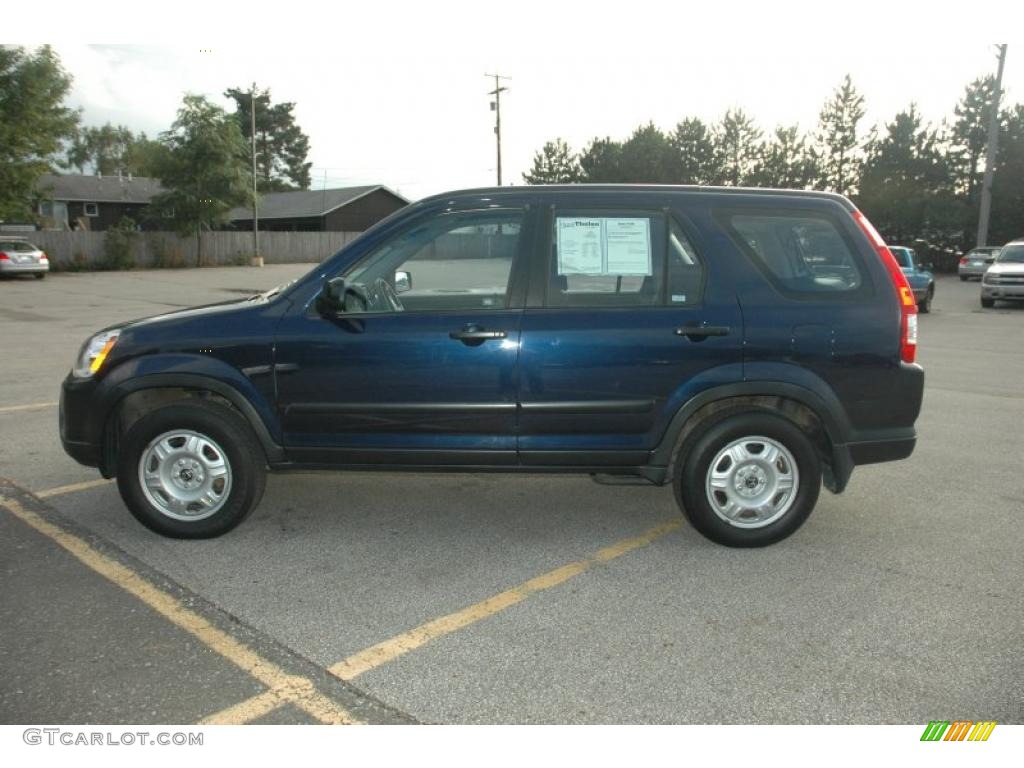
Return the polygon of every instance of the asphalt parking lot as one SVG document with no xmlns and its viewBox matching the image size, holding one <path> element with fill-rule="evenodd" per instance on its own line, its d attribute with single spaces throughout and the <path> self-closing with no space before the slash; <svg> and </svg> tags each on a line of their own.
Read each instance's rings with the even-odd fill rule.
<svg viewBox="0 0 1024 768">
<path fill-rule="evenodd" d="M 61 722 L 824 723 L 926 723 L 937 718 L 1024 722 L 1024 555 L 1024 493 L 1020 483 L 1024 440 L 1024 306 L 981 310 L 978 283 L 940 277 L 932 314 L 920 317 L 920 360 L 928 372 L 917 451 L 904 462 L 858 468 L 843 496 L 824 493 L 808 523 L 792 538 L 763 550 L 732 550 L 711 544 L 682 522 L 668 488 L 598 485 L 586 477 L 362 473 L 296 473 L 271 476 L 262 504 L 242 526 L 219 540 L 179 542 L 154 535 L 129 517 L 114 486 L 64 455 L 58 440 L 56 404 L 60 383 L 87 334 L 117 321 L 237 296 L 292 279 L 310 266 L 81 274 L 0 282 L 0 470 L 0 518 L 0 723 Z"/>
</svg>

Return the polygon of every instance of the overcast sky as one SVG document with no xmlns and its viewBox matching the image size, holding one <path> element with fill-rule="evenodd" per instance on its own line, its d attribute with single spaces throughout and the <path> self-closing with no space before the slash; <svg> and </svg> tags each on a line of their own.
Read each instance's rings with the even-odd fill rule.
<svg viewBox="0 0 1024 768">
<path fill-rule="evenodd" d="M 849 16 L 850 5 L 828 17 L 817 3 L 792 3 L 789 16 L 736 2 L 723 12 L 696 14 L 679 3 L 517 3 L 518 15 L 474 3 L 397 5 L 383 12 L 296 3 L 221 8 L 207 24 L 196 25 L 188 14 L 208 15 L 209 7 L 185 2 L 162 6 L 158 23 L 81 27 L 59 11 L 54 46 L 75 79 L 71 102 L 83 109 L 84 124 L 120 123 L 153 136 L 170 125 L 184 92 L 202 93 L 229 107 L 223 90 L 255 83 L 271 90 L 274 101 L 295 101 L 297 122 L 310 137 L 313 187 L 382 183 L 414 198 L 448 189 L 494 184 L 495 155 L 489 72 L 510 76 L 502 101 L 504 181 L 518 184 L 543 142 L 562 136 L 578 151 L 594 136 L 624 137 L 648 119 L 667 131 L 689 114 L 715 122 L 728 107 L 744 107 L 766 131 L 780 123 L 814 127 L 820 107 L 847 72 L 867 100 L 866 126 L 886 120 L 912 102 L 933 122 L 948 118 L 968 81 L 995 70 L 995 48 L 985 40 L 971 41 L 959 28 L 956 43 L 903 17 L 886 15 L 891 27 L 869 13 Z M 1010 40 L 1004 83 L 1009 101 L 1024 101 L 1024 47 Z M 111 17 L 144 19 L 156 6 L 116 2 L 108 5 Z M 1003 4 L 996 29 L 1024 28 L 1017 4 Z M 121 39 L 117 44 L 85 44 L 88 39 Z"/>
</svg>

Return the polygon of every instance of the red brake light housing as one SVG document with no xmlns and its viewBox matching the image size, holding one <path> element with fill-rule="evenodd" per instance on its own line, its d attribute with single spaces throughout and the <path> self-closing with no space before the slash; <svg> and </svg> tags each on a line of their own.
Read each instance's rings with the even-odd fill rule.
<svg viewBox="0 0 1024 768">
<path fill-rule="evenodd" d="M 10 260 L 10 259 L 9 255 L 5 252 L 0 251 L 0 260 Z"/>
<path fill-rule="evenodd" d="M 968 257 L 964 256 L 960 258 L 959 263 L 961 265 L 965 265 L 968 261 Z"/>
<path fill-rule="evenodd" d="M 918 328 L 918 317 L 916 301 L 906 277 L 880 235 L 867 218 L 859 210 L 853 210 L 852 215 L 859 227 L 868 237 L 886 268 L 892 280 L 900 306 L 901 314 L 900 345 L 900 359 L 906 363 L 914 363 L 916 359 Z"/>
</svg>

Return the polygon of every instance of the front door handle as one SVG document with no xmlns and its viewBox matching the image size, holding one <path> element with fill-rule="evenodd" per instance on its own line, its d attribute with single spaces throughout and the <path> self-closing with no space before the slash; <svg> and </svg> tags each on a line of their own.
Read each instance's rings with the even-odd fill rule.
<svg viewBox="0 0 1024 768">
<path fill-rule="evenodd" d="M 507 337 L 507 332 L 500 330 L 487 330 L 475 325 L 469 325 L 459 331 L 451 331 L 448 338 L 461 341 L 465 344 L 472 346 L 476 346 L 488 340 L 499 339 L 503 339 Z"/>
<path fill-rule="evenodd" d="M 712 336 L 726 336 L 730 334 L 731 330 L 731 326 L 718 326 L 698 325 L 694 324 L 681 327 L 674 330 L 675 335 L 687 337 L 690 341 L 700 340 Z"/>
</svg>

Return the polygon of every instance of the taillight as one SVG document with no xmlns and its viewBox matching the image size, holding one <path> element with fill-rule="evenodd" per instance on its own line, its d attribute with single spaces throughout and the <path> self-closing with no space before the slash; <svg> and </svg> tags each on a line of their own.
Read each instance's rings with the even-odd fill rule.
<svg viewBox="0 0 1024 768">
<path fill-rule="evenodd" d="M 964 265 L 968 263 L 968 258 L 965 256 L 960 258 L 959 263 L 960 265 Z"/>
<path fill-rule="evenodd" d="M 11 259 L 10 258 L 7 253 L 3 252 L 0 252 L 0 261 L 8 261 Z"/>
<path fill-rule="evenodd" d="M 901 309 L 900 355 L 902 362 L 915 363 L 918 337 L 918 322 L 916 301 L 906 277 L 879 234 L 867 218 L 860 211 L 854 210 L 853 216 L 859 227 L 868 237 L 886 268 L 893 283 Z"/>
<path fill-rule="evenodd" d="M 39 259 L 41 261 L 48 261 L 48 257 L 46 253 L 45 252 L 41 252 Z"/>
</svg>

